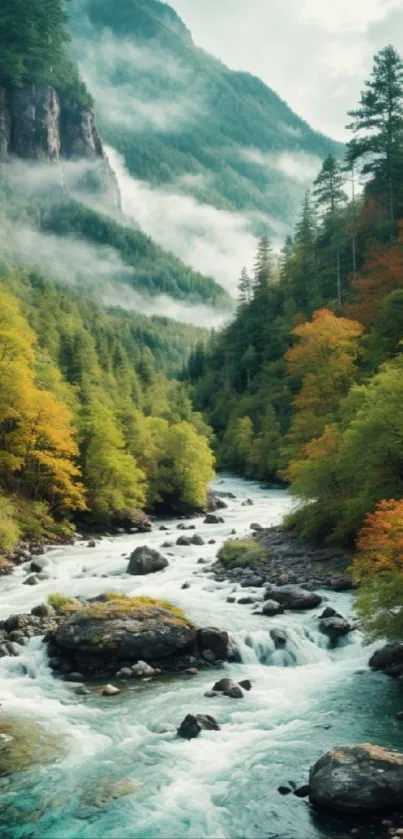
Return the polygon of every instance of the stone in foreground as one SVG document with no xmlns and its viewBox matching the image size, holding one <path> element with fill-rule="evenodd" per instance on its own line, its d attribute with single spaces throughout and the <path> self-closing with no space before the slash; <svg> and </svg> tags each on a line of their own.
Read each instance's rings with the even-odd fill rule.
<svg viewBox="0 0 403 839">
<path fill-rule="evenodd" d="M 391 751 L 372 744 L 362 744 L 332 749 L 318 760 L 311 769 L 309 777 L 310 799 L 313 804 L 348 814 L 360 814 L 373 811 L 400 808 L 403 796 L 403 754 Z"/>
<path fill-rule="evenodd" d="M 178 736 L 184 739 L 194 739 L 199 736 L 202 730 L 220 730 L 220 727 L 214 718 L 209 715 L 202 715 L 198 714 L 196 715 L 188 714 L 182 722 L 177 732 Z"/>
<path fill-rule="evenodd" d="M 127 572 L 132 575 L 144 575 L 158 572 L 165 569 L 169 565 L 168 560 L 156 551 L 145 546 L 138 547 L 131 555 Z"/>
</svg>

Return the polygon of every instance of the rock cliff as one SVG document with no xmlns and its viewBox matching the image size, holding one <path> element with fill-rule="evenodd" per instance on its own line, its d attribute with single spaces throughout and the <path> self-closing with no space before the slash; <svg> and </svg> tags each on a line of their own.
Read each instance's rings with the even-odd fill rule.
<svg viewBox="0 0 403 839">
<path fill-rule="evenodd" d="M 108 201 L 116 206 L 121 203 L 117 184 L 104 152 L 102 143 L 91 107 L 81 103 L 76 95 L 70 92 L 60 92 L 50 85 L 33 83 L 22 87 L 0 86 L 0 160 L 7 160 L 13 157 L 25 160 L 47 162 L 51 163 L 67 161 L 87 160 L 92 165 L 91 190 L 107 193 Z M 88 176 L 84 184 L 88 187 Z"/>
</svg>

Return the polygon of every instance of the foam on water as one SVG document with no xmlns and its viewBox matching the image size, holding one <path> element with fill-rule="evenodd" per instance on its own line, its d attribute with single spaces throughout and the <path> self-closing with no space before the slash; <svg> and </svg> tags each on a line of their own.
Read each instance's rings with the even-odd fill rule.
<svg viewBox="0 0 403 839">
<path fill-rule="evenodd" d="M 309 766 L 325 749 L 342 741 L 377 739 L 387 743 L 389 726 L 370 710 L 380 704 L 385 707 L 393 689 L 388 681 L 369 675 L 365 667 L 369 653 L 353 635 L 339 649 L 331 650 L 317 628 L 318 611 L 269 618 L 252 613 L 253 607 L 226 602 L 233 585 L 216 583 L 196 560 L 213 560 L 221 543 L 233 532 L 244 536 L 253 520 L 265 526 L 278 523 L 292 502 L 286 492 L 231 478 L 219 479 L 216 489 L 234 493 L 223 513 L 225 525 L 203 525 L 201 518 L 190 521 L 207 544 L 203 546 L 160 548 L 165 540 L 177 542 L 177 521 L 163 521 L 169 532 L 154 529 L 153 534 L 105 538 L 92 550 L 84 544 L 51 550 L 47 555 L 51 578 L 33 587 L 21 585 L 27 569 L 20 568 L 0 583 L 0 618 L 28 610 L 55 591 L 87 597 L 112 589 L 131 595 L 144 594 L 174 601 L 199 625 L 219 626 L 231 632 L 241 653 L 242 663 L 228 665 L 224 671 L 237 680 L 248 677 L 254 685 L 241 701 L 203 696 L 220 674 L 210 669 L 193 678 L 184 675 L 147 683 L 131 683 L 117 698 L 76 697 L 71 685 L 53 678 L 41 639 L 32 639 L 18 658 L 0 658 L 0 701 L 4 709 L 36 720 L 59 735 L 63 748 L 59 761 L 15 777 L 4 791 L 0 824 L 7 839 L 106 839 L 242 839 L 312 839 L 333 833 L 328 825 L 325 834 L 312 819 L 306 803 L 294 798 L 285 800 L 277 794 L 278 785 L 289 779 L 305 783 Z M 145 543 L 167 554 L 170 564 L 166 571 L 140 579 L 126 574 L 128 553 Z M 207 732 L 192 742 L 177 740 L 174 729 L 188 712 L 212 713 L 222 726 L 220 732 Z M 135 794 L 94 804 L 92 789 L 129 778 L 137 779 L 142 785 Z M 351 608 L 351 597 L 339 594 L 332 596 L 330 603 L 346 615 Z M 277 648 L 270 629 L 286 633 L 286 647 Z M 247 496 L 254 500 L 254 506 L 241 506 Z M 357 694 L 360 698 L 360 710 L 357 715 Z M 32 821 L 25 811 L 36 813 Z M 186 580 L 191 588 L 181 589 Z"/>
</svg>

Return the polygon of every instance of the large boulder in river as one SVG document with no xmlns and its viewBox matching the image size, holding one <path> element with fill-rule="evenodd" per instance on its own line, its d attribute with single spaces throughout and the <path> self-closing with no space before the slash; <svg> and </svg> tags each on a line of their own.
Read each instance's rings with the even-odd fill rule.
<svg viewBox="0 0 403 839">
<path fill-rule="evenodd" d="M 354 627 L 342 616 L 336 613 L 328 617 L 321 617 L 319 621 L 319 628 L 322 633 L 328 636 L 331 646 L 336 646 L 339 640 L 343 637 L 352 632 Z"/>
<path fill-rule="evenodd" d="M 184 739 L 195 739 L 200 734 L 202 730 L 220 730 L 220 727 L 216 721 L 212 716 L 197 714 L 198 715 L 188 714 L 182 722 L 177 731 L 178 736 Z"/>
<path fill-rule="evenodd" d="M 357 814 L 373 811 L 400 808 L 403 796 L 403 754 L 369 744 L 362 744 L 335 748 L 324 755 L 311 768 L 309 777 L 310 797 L 312 803 L 344 813 Z"/>
<path fill-rule="evenodd" d="M 145 597 L 131 598 L 116 594 L 104 595 L 104 600 L 90 603 L 78 611 L 64 619 L 59 625 L 52 640 L 60 655 L 66 655 L 79 663 L 81 669 L 95 664 L 144 661 L 158 661 L 181 655 L 193 650 L 197 636 L 197 630 L 180 609 L 164 602 Z"/>
<path fill-rule="evenodd" d="M 169 565 L 168 560 L 156 551 L 146 546 L 137 547 L 130 557 L 127 572 L 132 575 L 144 575 L 158 572 L 165 569 Z"/>
<path fill-rule="evenodd" d="M 372 669 L 382 671 L 393 678 L 397 678 L 403 674 L 403 644 L 388 644 L 375 652 L 370 659 L 369 665 Z"/>
<path fill-rule="evenodd" d="M 316 608 L 323 600 L 317 593 L 309 591 L 297 585 L 291 585 L 275 586 L 273 585 L 266 590 L 265 597 L 266 600 L 273 600 L 282 605 L 284 609 L 293 610 L 306 610 Z"/>
</svg>

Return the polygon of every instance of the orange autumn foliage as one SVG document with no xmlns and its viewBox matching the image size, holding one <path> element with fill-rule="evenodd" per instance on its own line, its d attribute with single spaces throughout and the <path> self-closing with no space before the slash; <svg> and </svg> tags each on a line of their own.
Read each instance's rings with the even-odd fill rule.
<svg viewBox="0 0 403 839">
<path fill-rule="evenodd" d="M 403 287 L 403 220 L 399 224 L 399 231 L 397 241 L 392 246 L 386 247 L 378 246 L 371 249 L 370 254 L 362 271 L 353 281 L 356 301 L 346 308 L 346 313 L 353 317 L 366 326 L 372 323 L 378 312 L 381 303 L 384 298 L 397 289 Z"/>
<path fill-rule="evenodd" d="M 403 500 L 388 500 L 379 502 L 374 513 L 367 515 L 364 524 L 359 533 L 357 542 L 358 550 L 353 566 L 355 576 L 360 582 L 364 582 L 372 575 L 384 572 L 403 572 Z"/>
</svg>

